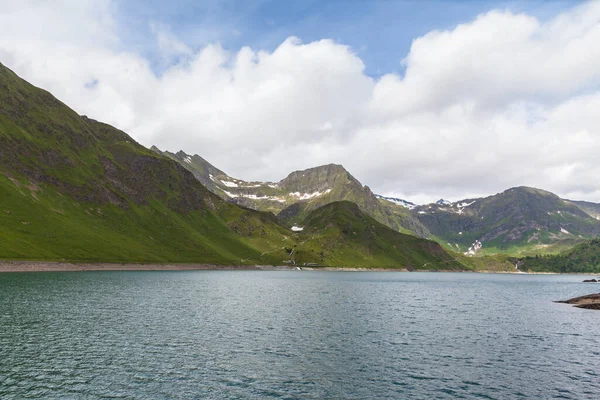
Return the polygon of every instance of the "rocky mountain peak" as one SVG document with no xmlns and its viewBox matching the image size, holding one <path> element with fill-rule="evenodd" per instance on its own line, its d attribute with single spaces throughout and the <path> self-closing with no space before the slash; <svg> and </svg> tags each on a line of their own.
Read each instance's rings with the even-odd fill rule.
<svg viewBox="0 0 600 400">
<path fill-rule="evenodd" d="M 329 164 L 303 170 L 293 172 L 279 182 L 279 186 L 295 191 L 320 190 L 333 188 L 336 184 L 345 184 L 349 181 L 356 181 L 343 166 L 335 164 Z"/>
</svg>

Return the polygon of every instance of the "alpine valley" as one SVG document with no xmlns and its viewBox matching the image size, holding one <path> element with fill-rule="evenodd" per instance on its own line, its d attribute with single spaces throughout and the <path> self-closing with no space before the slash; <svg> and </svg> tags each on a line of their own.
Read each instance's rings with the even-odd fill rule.
<svg viewBox="0 0 600 400">
<path fill-rule="evenodd" d="M 219 265 L 266 265 L 305 264 L 340 267 L 466 269 L 453 255 L 435 242 L 398 232 L 380 223 L 349 202 L 312 202 L 296 212 L 289 212 L 290 218 L 307 226 L 306 231 L 295 231 L 283 224 L 270 212 L 252 210 L 246 206 L 260 203 L 235 203 L 224 200 L 227 184 L 241 191 L 244 184 L 225 180 L 221 172 L 203 164 L 199 157 L 195 158 L 197 173 L 189 173 L 187 158 L 180 164 L 137 143 L 125 133 L 105 124 L 77 114 L 47 92 L 30 85 L 0 63 L 0 259 L 85 262 L 196 263 Z M 359 186 L 342 168 L 333 167 L 322 169 L 316 182 L 309 182 L 297 174 L 282 185 L 288 190 L 300 191 L 302 186 L 314 185 L 317 189 L 343 178 Z M 284 201 L 269 201 L 267 209 L 273 211 L 303 199 L 301 195 L 288 195 Z M 376 212 L 383 212 L 375 199 L 372 204 L 361 204 Z M 223 179 L 226 183 L 212 184 L 211 175 Z M 363 198 L 374 198 L 367 188 Z M 280 196 L 274 187 L 270 197 Z M 211 192 L 221 190 L 221 197 Z"/>
<path fill-rule="evenodd" d="M 44 90 L 34 87 L 0 64 L 0 259 L 84 262 L 188 263 L 220 265 L 281 265 L 322 267 L 457 270 L 479 269 L 514 270 L 515 264 L 530 265 L 536 270 L 578 269 L 569 260 L 586 260 L 580 268 L 590 272 L 598 269 L 600 250 L 594 240 L 600 236 L 600 204 L 565 200 L 543 190 L 519 187 L 485 198 L 417 205 L 405 200 L 377 195 L 340 165 L 330 164 L 291 173 L 277 182 L 250 182 L 232 177 L 199 156 L 145 148 L 120 130 L 76 113 Z M 556 256 L 538 256 L 566 252 Z"/>
<path fill-rule="evenodd" d="M 515 257 L 540 254 L 554 254 L 600 236 L 600 204 L 566 200 L 546 191 L 527 187 L 517 187 L 489 197 L 468 199 L 452 202 L 442 199 L 432 204 L 418 205 L 406 200 L 374 194 L 368 186 L 364 186 L 341 166 L 332 164 L 293 172 L 278 182 L 248 182 L 229 176 L 198 155 L 189 155 L 182 151 L 173 153 L 153 147 L 154 151 L 177 161 L 188 170 L 211 191 L 227 201 L 253 209 L 273 213 L 281 223 L 292 229 L 302 229 L 301 223 L 308 213 L 326 204 L 339 201 L 349 201 L 355 203 L 364 212 L 383 224 L 397 231 L 437 241 L 447 249 L 467 256 L 504 255 Z"/>
</svg>

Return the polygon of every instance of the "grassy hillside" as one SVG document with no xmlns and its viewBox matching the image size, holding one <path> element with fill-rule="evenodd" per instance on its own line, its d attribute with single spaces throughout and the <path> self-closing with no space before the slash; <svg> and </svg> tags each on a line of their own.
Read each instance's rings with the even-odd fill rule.
<svg viewBox="0 0 600 400">
<path fill-rule="evenodd" d="M 273 214 L 251 210 L 228 202 L 206 189 L 192 173 L 194 168 L 185 168 L 177 157 L 163 155 L 143 147 L 126 134 L 110 126 L 79 115 L 48 93 L 23 81 L 0 64 L 0 259 L 55 260 L 98 262 L 171 262 L 225 264 L 280 264 L 292 260 L 348 267 L 461 268 L 437 244 L 401 234 L 383 226 L 348 203 L 315 211 L 307 221 L 306 232 L 298 234 L 281 225 Z M 297 176 L 281 182 L 280 190 L 290 192 L 312 184 L 316 190 L 323 190 L 329 179 L 351 179 L 336 172 L 337 167 L 332 167 L 332 174 L 313 174 L 314 182 L 304 182 L 308 177 Z M 204 165 L 211 181 L 218 181 L 213 175 L 224 174 L 199 157 L 183 163 Z"/>
<path fill-rule="evenodd" d="M 199 156 L 190 156 L 183 152 L 171 153 L 154 150 L 176 160 L 212 191 L 225 200 L 251 209 L 272 212 L 286 226 L 299 225 L 313 211 L 325 205 L 340 201 L 349 201 L 358 205 L 361 210 L 385 225 L 399 232 L 437 241 L 447 250 L 459 253 L 468 253 L 478 241 L 483 246 L 475 251 L 478 256 L 508 255 L 518 257 L 533 255 L 557 254 L 600 235 L 600 223 L 597 204 L 564 200 L 549 192 L 527 187 L 516 187 L 486 198 L 469 199 L 453 203 L 441 202 L 419 206 L 397 199 L 389 199 L 373 194 L 369 187 L 363 185 L 340 165 L 331 164 L 293 172 L 279 182 L 248 182 L 228 176 Z"/>
<path fill-rule="evenodd" d="M 600 220 L 600 204 L 591 202 L 583 201 L 572 201 L 571 199 L 571 202 L 578 206 L 581 210 L 585 212 L 593 218 Z"/>
<path fill-rule="evenodd" d="M 477 239 L 483 243 L 482 254 L 504 253 L 517 255 L 556 252 L 575 245 L 587 239 L 591 239 L 600 235 L 600 222 L 581 210 L 578 206 L 551 193 L 542 190 L 524 187 L 517 187 L 487 198 L 465 200 L 450 204 L 434 204 L 417 207 L 411 211 L 432 233 L 440 242 L 458 251 L 465 252 Z"/>
<path fill-rule="evenodd" d="M 398 231 L 422 237 L 431 237 L 429 231 L 406 209 L 391 202 L 377 199 L 368 187 L 364 186 L 341 165 L 331 164 L 293 172 L 279 182 L 249 182 L 231 177 L 198 155 L 189 155 L 181 151 L 176 153 L 161 151 L 153 146 L 154 151 L 177 161 L 185 168 L 192 172 L 197 179 L 210 190 L 225 200 L 251 209 L 272 212 L 285 224 L 289 226 L 301 223 L 311 211 L 330 203 L 338 201 L 350 201 L 355 203 L 365 212 L 380 222 Z"/>
<path fill-rule="evenodd" d="M 364 186 L 341 165 L 332 164 L 294 172 L 278 183 L 284 190 L 293 193 L 324 193 L 307 200 L 296 201 L 278 214 L 278 218 L 289 223 L 300 223 L 313 211 L 332 202 L 347 201 L 354 203 L 363 211 L 382 223 L 398 231 L 409 231 L 403 226 L 402 215 L 397 216 L 385 209 L 368 187 Z"/>
<path fill-rule="evenodd" d="M 223 198 L 227 199 L 227 197 L 222 190 L 222 185 L 219 179 L 220 177 L 222 179 L 227 176 L 224 172 L 215 167 L 203 158 L 197 155 L 190 156 L 183 152 L 172 153 L 167 151 L 162 151 L 155 146 L 151 146 L 151 150 L 158 154 L 162 155 L 177 162 L 187 170 L 191 172 L 207 189 Z"/>
<path fill-rule="evenodd" d="M 100 262 L 181 262 L 223 264 L 279 264 L 291 262 L 347 267 L 367 267 L 421 269 L 464 269 L 462 263 L 474 269 L 510 268 L 506 260 L 473 261 L 446 251 L 434 242 L 403 234 L 396 230 L 415 232 L 419 227 L 416 217 L 431 222 L 435 233 L 463 229 L 462 244 L 476 237 L 489 238 L 488 244 L 530 243 L 532 236 L 542 244 L 546 235 L 552 244 L 561 243 L 562 235 L 573 242 L 597 233 L 599 222 L 572 204 L 547 193 L 530 189 L 514 189 L 497 198 L 480 199 L 469 205 L 456 206 L 461 210 L 421 209 L 424 213 L 411 214 L 407 209 L 377 198 L 342 167 L 334 164 L 293 173 L 278 183 L 247 183 L 229 178 L 199 157 L 186 158 L 185 154 L 167 155 L 144 148 L 123 132 L 105 124 L 78 115 L 50 94 L 27 83 L 0 64 L 0 259 L 57 260 Z M 223 190 L 237 191 L 234 198 L 260 201 L 259 197 L 281 196 L 279 219 L 270 213 L 255 211 L 227 201 L 205 188 L 194 174 L 201 169 L 208 173 L 208 179 Z M 557 261 L 553 264 L 531 264 L 533 268 L 575 268 Z M 295 232 L 288 228 L 293 223 L 301 224 L 305 231 Z M 591 266 L 595 259 L 585 256 Z M 290 225 L 280 225 L 285 219 Z"/>
<path fill-rule="evenodd" d="M 78 115 L 48 93 L 35 87 L 20 79 L 11 71 L 0 65 L 0 259 L 15 259 L 158 262 L 199 262 L 225 264 L 279 262 L 283 256 L 272 250 L 281 248 L 286 240 L 286 230 L 278 225 L 272 217 L 231 205 L 208 191 L 188 172 L 179 165 L 137 144 L 131 137 L 112 127 Z"/>
<path fill-rule="evenodd" d="M 476 271 L 497 272 L 511 272 L 515 273 L 520 271 L 516 266 L 518 259 L 513 257 L 500 254 L 496 255 L 477 256 L 473 257 L 464 255 L 461 253 L 452 253 L 459 262 L 465 266 L 465 268 Z"/>
<path fill-rule="evenodd" d="M 557 255 L 527 257 L 522 260 L 520 268 L 525 271 L 544 271 L 566 273 L 600 273 L 600 239 L 595 239 L 579 245 L 567 251 Z"/>
<path fill-rule="evenodd" d="M 366 267 L 405 268 L 411 270 L 427 269 L 460 270 L 465 269 L 453 256 L 441 248 L 437 243 L 398 232 L 380 223 L 359 209 L 353 202 L 344 201 L 331 203 L 311 212 L 304 222 L 305 229 L 299 236 L 299 244 L 294 249 L 294 258 L 298 264 L 315 264 L 339 267 L 351 265 L 358 267 Z"/>
<path fill-rule="evenodd" d="M 429 231 L 409 209 L 403 206 L 382 198 L 378 198 L 379 203 L 382 211 L 392 223 L 389 225 L 392 227 L 403 233 L 412 234 L 424 238 L 436 240 L 435 236 Z"/>
</svg>

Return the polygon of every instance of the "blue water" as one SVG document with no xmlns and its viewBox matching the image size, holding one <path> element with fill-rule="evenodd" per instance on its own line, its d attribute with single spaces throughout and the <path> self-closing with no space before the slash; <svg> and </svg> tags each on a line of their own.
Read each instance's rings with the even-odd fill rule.
<svg viewBox="0 0 600 400">
<path fill-rule="evenodd" d="M 313 399 L 330 398 L 365 399 L 403 398 L 570 399 L 600 399 L 600 311 L 584 310 L 551 301 L 599 291 L 600 287 L 582 283 L 579 276 L 503 275 L 452 273 L 276 272 L 199 271 L 195 272 L 105 272 L 0 274 L 0 399 L 154 399 L 257 398 Z"/>
</svg>

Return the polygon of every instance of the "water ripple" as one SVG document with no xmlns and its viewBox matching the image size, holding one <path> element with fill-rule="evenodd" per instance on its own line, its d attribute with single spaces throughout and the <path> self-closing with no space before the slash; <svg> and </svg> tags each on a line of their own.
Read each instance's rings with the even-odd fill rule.
<svg viewBox="0 0 600 400">
<path fill-rule="evenodd" d="M 391 273 L 259 272 L 196 272 L 129 272 L 0 274 L 0 399 L 42 398 L 47 399 L 236 399 L 408 398 L 487 399 L 525 398 L 597 399 L 600 394 L 599 313 L 556 304 L 552 300 L 586 294 L 578 276 L 517 276 L 462 274 Z"/>
</svg>

